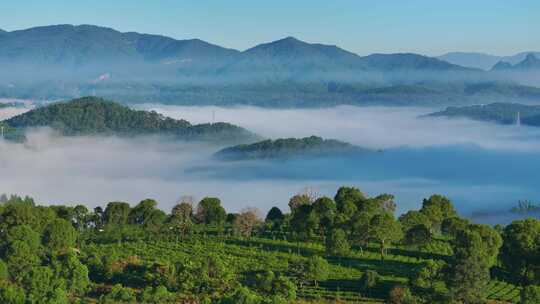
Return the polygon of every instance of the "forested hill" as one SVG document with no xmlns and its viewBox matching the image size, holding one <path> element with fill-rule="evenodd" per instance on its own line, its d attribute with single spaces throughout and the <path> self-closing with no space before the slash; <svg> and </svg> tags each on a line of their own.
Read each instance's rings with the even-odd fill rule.
<svg viewBox="0 0 540 304">
<path fill-rule="evenodd" d="M 436 117 L 461 118 L 467 118 L 481 121 L 485 121 L 503 124 L 518 124 L 518 115 L 520 124 L 535 126 L 540 126 L 540 106 L 532 105 L 526 105 L 514 103 L 493 103 L 486 105 L 479 105 L 460 107 L 448 107 L 446 110 L 430 114 L 427 116 Z"/>
<path fill-rule="evenodd" d="M 259 137 L 241 127 L 226 123 L 218 123 L 193 125 L 185 120 L 178 120 L 153 112 L 135 110 L 114 102 L 94 97 L 86 97 L 66 102 L 56 103 L 35 109 L 4 121 L 8 128 L 19 131 L 34 127 L 49 127 L 66 136 L 91 135 L 110 135 L 127 136 L 150 135 L 169 135 L 188 140 L 206 140 L 230 142 L 247 142 L 255 140 Z"/>
<path fill-rule="evenodd" d="M 266 140 L 251 144 L 246 144 L 225 148 L 215 154 L 218 159 L 225 160 L 239 160 L 262 159 L 283 159 L 298 156 L 306 157 L 337 156 L 350 155 L 370 151 L 341 141 L 330 139 L 325 139 L 315 136 L 302 138 L 290 138 L 271 140 Z"/>
</svg>

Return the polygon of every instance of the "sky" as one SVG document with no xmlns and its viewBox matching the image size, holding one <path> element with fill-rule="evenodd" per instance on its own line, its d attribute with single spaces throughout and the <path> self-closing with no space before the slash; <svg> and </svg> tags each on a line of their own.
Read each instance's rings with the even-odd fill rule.
<svg viewBox="0 0 540 304">
<path fill-rule="evenodd" d="M 43 25 L 60 24 L 92 24 L 111 27 L 121 31 L 133 31 L 166 35 L 177 39 L 198 38 L 227 47 L 243 50 L 260 43 L 267 42 L 290 36 L 306 41 L 337 45 L 361 55 L 373 53 L 413 52 L 429 55 L 438 55 L 451 51 L 474 51 L 500 55 L 509 55 L 524 51 L 540 51 L 540 40 L 537 33 L 540 28 L 540 0 L 454 0 L 450 1 L 416 0 L 399 1 L 377 0 L 293 0 L 254 1 L 250 0 L 113 0 L 16 0 L 2 0 L 0 4 L 0 29 L 9 31 Z"/>
</svg>

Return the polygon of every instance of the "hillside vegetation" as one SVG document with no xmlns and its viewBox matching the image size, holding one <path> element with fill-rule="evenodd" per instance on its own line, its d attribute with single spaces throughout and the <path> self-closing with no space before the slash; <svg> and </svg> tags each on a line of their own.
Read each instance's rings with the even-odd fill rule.
<svg viewBox="0 0 540 304">
<path fill-rule="evenodd" d="M 148 198 L 133 206 L 125 202 L 112 202 L 92 210 L 84 206 L 39 206 L 30 198 L 0 196 L 0 239 L 2 246 L 0 253 L 0 303 L 236 303 L 252 304 L 267 303 L 378 303 L 400 304 L 411 303 L 536 303 L 540 293 L 540 265 L 537 252 L 540 247 L 540 221 L 535 219 L 518 220 L 505 227 L 474 224 L 458 216 L 451 202 L 445 196 L 435 195 L 423 200 L 421 209 L 409 211 L 398 218 L 394 215 L 396 207 L 392 195 L 366 196 L 357 188 L 341 187 L 333 198 L 320 197 L 309 191 L 297 194 L 290 199 L 288 213 L 273 206 L 263 220 L 255 208 L 246 208 L 237 213 L 228 213 L 216 197 L 205 197 L 195 207 L 193 197 L 185 196 L 167 213 L 159 209 L 156 201 Z"/>
<path fill-rule="evenodd" d="M 290 138 L 271 140 L 266 140 L 251 144 L 246 144 L 225 148 L 219 151 L 214 155 L 221 160 L 245 160 L 268 159 L 282 159 L 294 157 L 311 157 L 334 156 L 354 155 L 360 153 L 369 151 L 341 141 L 330 139 L 325 139 L 315 136 L 301 138 Z"/>
<path fill-rule="evenodd" d="M 443 111 L 433 113 L 427 116 L 436 117 L 461 118 L 467 118 L 475 120 L 492 122 L 502 124 L 517 124 L 519 119 L 519 123 L 532 126 L 540 126 L 540 106 L 532 105 L 526 105 L 514 103 L 491 103 L 493 104 L 458 107 L 449 107 Z"/>
<path fill-rule="evenodd" d="M 39 127 L 49 127 L 66 136 L 95 135 L 137 136 L 144 135 L 165 135 L 172 136 L 185 140 L 201 140 L 231 142 L 245 142 L 257 139 L 256 135 L 240 127 L 226 123 L 217 123 L 193 125 L 185 120 L 176 120 L 154 112 L 134 110 L 114 102 L 94 97 L 85 97 L 67 102 L 56 103 L 41 107 L 9 119 L 3 122 L 12 130 L 22 130 Z"/>
</svg>

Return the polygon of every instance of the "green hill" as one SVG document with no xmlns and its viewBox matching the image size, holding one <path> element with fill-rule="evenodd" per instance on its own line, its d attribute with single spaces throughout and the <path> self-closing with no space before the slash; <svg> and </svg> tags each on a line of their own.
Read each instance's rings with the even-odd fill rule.
<svg viewBox="0 0 540 304">
<path fill-rule="evenodd" d="M 430 114 L 427 116 L 434 117 L 463 118 L 467 118 L 480 121 L 492 122 L 502 124 L 518 124 L 518 115 L 521 124 L 533 126 L 540 126 L 540 106 L 534 105 L 526 105 L 514 103 L 491 103 L 493 104 L 468 106 L 462 107 L 449 107 L 442 111 Z"/>
<path fill-rule="evenodd" d="M 344 155 L 367 152 L 368 150 L 341 141 L 330 139 L 325 139 L 315 136 L 301 138 L 291 138 L 271 140 L 266 140 L 251 144 L 244 144 L 226 148 L 219 151 L 214 155 L 219 159 L 224 160 L 242 160 L 265 159 L 280 159 L 298 156 L 312 157 Z"/>
<path fill-rule="evenodd" d="M 172 136 L 187 140 L 200 140 L 232 142 L 246 142 L 258 139 L 256 135 L 240 127 L 226 123 L 219 123 L 192 125 L 189 121 L 173 119 L 154 112 L 134 110 L 114 102 L 94 97 L 86 97 L 66 102 L 56 103 L 35 109 L 4 121 L 5 125 L 10 129 L 19 131 L 35 127 L 49 127 L 66 136 L 91 135 L 107 135 L 128 136 L 151 135 L 165 135 Z"/>
</svg>

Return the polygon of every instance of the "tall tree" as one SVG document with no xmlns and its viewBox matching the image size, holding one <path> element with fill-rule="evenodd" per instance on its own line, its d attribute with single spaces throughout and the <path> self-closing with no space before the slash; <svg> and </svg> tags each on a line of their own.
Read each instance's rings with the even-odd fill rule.
<svg viewBox="0 0 540 304">
<path fill-rule="evenodd" d="M 395 219 L 393 215 L 385 212 L 385 213 L 375 215 L 370 222 L 370 229 L 369 231 L 371 239 L 380 244 L 381 259 L 383 259 L 387 253 L 387 248 L 393 243 L 402 240 L 403 234 L 400 223 Z"/>
<path fill-rule="evenodd" d="M 197 210 L 197 218 L 204 224 L 220 226 L 225 222 L 226 217 L 226 213 L 225 209 L 221 205 L 221 201 L 217 198 L 207 197 L 202 199 L 199 203 Z"/>
<path fill-rule="evenodd" d="M 262 221 L 259 216 L 259 211 L 255 208 L 244 208 L 241 212 L 235 219 L 233 224 L 233 228 L 236 233 L 245 237 L 250 237 L 256 227 L 262 223 Z"/>
<path fill-rule="evenodd" d="M 124 202 L 111 202 L 107 204 L 107 205 L 103 215 L 105 224 L 112 225 L 124 225 L 128 223 L 129 214 L 131 209 L 129 204 Z"/>
<path fill-rule="evenodd" d="M 504 228 L 503 237 L 504 241 L 501 251 L 501 259 L 505 268 L 523 285 L 534 284 L 540 284 L 540 220 L 532 219 L 526 219 L 513 222 Z"/>
</svg>

